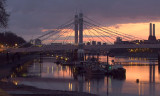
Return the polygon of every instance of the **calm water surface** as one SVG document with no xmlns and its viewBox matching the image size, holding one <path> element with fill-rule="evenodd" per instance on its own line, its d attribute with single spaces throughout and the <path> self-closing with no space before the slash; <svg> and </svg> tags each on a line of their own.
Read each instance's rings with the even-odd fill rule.
<svg viewBox="0 0 160 96">
<path fill-rule="evenodd" d="M 44 62 L 40 63 L 39 62 L 39 61 L 35 59 L 32 65 L 28 66 L 28 71 L 27 75 L 29 76 L 33 76 L 32 78 L 28 78 L 22 77 L 20 80 L 20 78 L 16 78 L 19 82 L 19 84 L 23 84 L 37 87 L 39 88 L 57 90 L 62 90 L 73 91 L 86 92 L 100 95 L 101 96 L 159 96 L 160 94 L 160 90 L 159 92 L 160 86 L 160 74 L 157 65 L 153 66 L 149 66 L 149 64 L 157 64 L 157 59 L 153 58 L 145 58 L 125 57 L 115 57 L 109 58 L 110 64 L 113 59 L 116 62 L 121 62 L 126 70 L 126 79 L 122 80 L 114 79 L 110 77 L 107 78 L 106 76 L 102 77 L 95 78 L 88 76 L 85 75 L 75 76 L 72 71 L 72 68 L 68 66 L 63 66 L 55 64 L 54 61 L 56 59 L 49 57 L 44 57 L 42 61 Z M 100 60 L 104 62 L 106 61 L 106 57 L 104 56 L 100 56 Z M 136 79 L 140 79 L 140 83 L 136 83 Z"/>
</svg>

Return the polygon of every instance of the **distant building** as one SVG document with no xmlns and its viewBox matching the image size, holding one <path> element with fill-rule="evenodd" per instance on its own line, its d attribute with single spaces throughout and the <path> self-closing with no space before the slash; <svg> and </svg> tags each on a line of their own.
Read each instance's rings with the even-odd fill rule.
<svg viewBox="0 0 160 96">
<path fill-rule="evenodd" d="M 36 39 L 35 41 L 35 45 L 41 45 L 41 40 L 40 39 Z"/>
<path fill-rule="evenodd" d="M 36 46 L 41 45 L 42 45 L 42 41 L 39 39 L 35 39 L 37 40 L 30 40 L 30 43 Z"/>
<path fill-rule="evenodd" d="M 92 41 L 92 45 L 96 45 L 96 41 Z"/>
<path fill-rule="evenodd" d="M 101 42 L 97 42 L 97 45 L 101 45 Z"/>
<path fill-rule="evenodd" d="M 103 43 L 103 45 L 107 45 L 107 43 Z"/>
<path fill-rule="evenodd" d="M 153 31 L 152 28 L 152 23 L 150 23 L 150 28 L 148 40 L 153 42 L 156 41 L 155 30 L 155 24 L 153 24 Z"/>
<path fill-rule="evenodd" d="M 62 45 L 62 43 L 51 43 L 52 46 L 57 46 Z"/>
<path fill-rule="evenodd" d="M 122 38 L 121 37 L 117 37 L 115 42 L 113 43 L 116 44 L 121 44 L 122 42 Z"/>
<path fill-rule="evenodd" d="M 34 45 L 34 40 L 30 40 L 30 43 Z"/>
<path fill-rule="evenodd" d="M 139 40 L 127 41 L 123 41 L 121 37 L 117 37 L 115 42 L 113 43 L 116 44 L 160 44 L 160 39 L 156 39 L 156 37 L 155 32 L 156 34 L 155 29 L 155 24 L 150 23 L 149 26 L 149 33 L 148 40 Z"/>
<path fill-rule="evenodd" d="M 91 43 L 89 42 L 87 42 L 87 45 L 91 45 Z"/>
</svg>

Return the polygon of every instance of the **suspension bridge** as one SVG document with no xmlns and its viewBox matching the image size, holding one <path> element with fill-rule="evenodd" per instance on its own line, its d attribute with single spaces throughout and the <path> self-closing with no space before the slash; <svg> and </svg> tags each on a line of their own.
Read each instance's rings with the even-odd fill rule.
<svg viewBox="0 0 160 96">
<path fill-rule="evenodd" d="M 81 13 L 78 15 L 74 15 L 76 16 L 72 19 L 54 29 L 53 29 L 50 31 L 48 31 L 44 34 L 32 40 L 34 43 L 37 39 L 38 40 L 42 43 L 42 46 L 35 46 L 33 45 L 29 47 L 23 47 L 25 44 L 20 45 L 19 48 L 16 48 L 8 49 L 8 51 L 13 52 L 40 52 L 62 50 L 72 50 L 76 49 L 93 50 L 108 50 L 118 48 L 160 48 L 160 44 L 118 44 L 114 44 L 114 41 L 116 41 L 117 37 L 124 38 L 122 39 L 126 41 L 143 40 L 141 38 L 131 35 L 121 32 L 103 26 L 91 19 Z M 98 41 L 103 43 L 104 44 L 96 45 L 89 45 L 91 44 L 85 45 L 84 41 L 85 42 L 89 42 L 90 41 Z"/>
</svg>

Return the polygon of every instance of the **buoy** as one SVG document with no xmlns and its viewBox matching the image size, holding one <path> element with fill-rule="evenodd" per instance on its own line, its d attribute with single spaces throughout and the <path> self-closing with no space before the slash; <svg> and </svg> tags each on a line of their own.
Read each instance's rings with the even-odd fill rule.
<svg viewBox="0 0 160 96">
<path fill-rule="evenodd" d="M 136 79 L 136 83 L 139 83 L 139 79 Z"/>
</svg>

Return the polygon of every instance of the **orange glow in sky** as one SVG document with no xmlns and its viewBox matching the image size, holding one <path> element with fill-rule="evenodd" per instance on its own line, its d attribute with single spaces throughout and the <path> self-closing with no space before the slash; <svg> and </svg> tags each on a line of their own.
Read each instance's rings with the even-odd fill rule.
<svg viewBox="0 0 160 96">
<path fill-rule="evenodd" d="M 136 23 L 122 24 L 118 24 L 114 26 L 110 26 L 109 28 L 117 30 L 121 32 L 135 36 L 143 39 L 148 39 L 149 33 L 149 24 L 150 22 L 146 23 Z M 160 38 L 160 32 L 159 34 L 160 26 L 160 22 L 152 22 L 152 24 L 155 24 L 155 30 L 156 34 L 155 32 L 157 38 Z"/>
<path fill-rule="evenodd" d="M 151 22 L 146 22 L 148 23 L 135 23 L 121 24 L 113 25 L 115 26 L 101 27 L 104 28 L 114 30 L 114 32 L 119 33 L 119 34 L 123 33 L 138 37 L 138 39 L 140 39 L 147 40 L 149 35 L 149 23 Z M 96 31 L 92 29 L 84 29 L 83 36 L 84 34 L 84 42 L 93 41 L 93 40 L 98 42 L 99 41 L 104 42 L 104 41 L 108 42 L 105 40 L 107 39 L 113 43 L 116 39 L 117 38 L 113 37 L 110 35 L 101 31 L 99 33 Z M 61 38 L 60 38 L 56 41 L 61 42 L 65 39 L 63 38 L 69 37 L 69 39 L 65 41 L 68 42 L 74 42 L 74 30 L 70 29 L 64 29 L 63 32 L 66 31 L 64 34 L 61 34 Z M 160 27 L 160 22 L 152 22 L 152 24 L 155 24 L 156 28 L 155 26 L 156 38 L 159 39 L 160 37 L 160 31 L 159 33 Z M 44 29 L 40 31 L 44 32 L 48 32 L 54 29 Z M 108 38 L 108 37 L 106 39 L 102 36 L 110 36 L 111 37 L 115 39 Z M 52 40 L 51 38 L 50 40 Z M 96 30 L 96 27 L 95 28 Z"/>
</svg>

